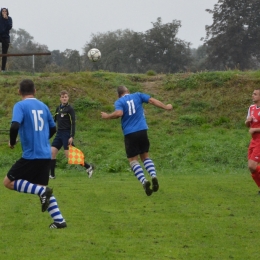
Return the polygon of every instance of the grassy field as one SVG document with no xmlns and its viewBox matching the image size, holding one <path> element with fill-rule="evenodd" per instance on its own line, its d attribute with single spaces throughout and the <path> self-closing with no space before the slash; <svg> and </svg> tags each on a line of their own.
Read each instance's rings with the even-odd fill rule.
<svg viewBox="0 0 260 260">
<path fill-rule="evenodd" d="M 250 178 L 242 172 L 211 174 L 199 174 L 193 173 L 182 175 L 175 172 L 159 172 L 160 190 L 149 198 L 145 195 L 143 189 L 130 173 L 110 174 L 98 173 L 91 180 L 82 172 L 75 172 L 71 171 L 57 171 L 58 178 L 50 182 L 59 203 L 60 208 L 68 224 L 68 228 L 61 230 L 48 230 L 51 220 L 47 213 L 40 213 L 40 204 L 36 196 L 16 193 L 1 188 L 1 235 L 0 252 L 3 259 L 108 259 L 235 259 L 258 259 L 259 249 L 256 244 L 259 239 L 259 223 L 260 197 L 254 191 Z"/>
<path fill-rule="evenodd" d="M 258 230 L 259 226 L 260 198 L 258 191 L 247 170 L 247 149 L 250 137 L 244 123 L 252 92 L 259 84 L 260 72 L 248 72 L 230 71 L 224 72 L 153 76 L 141 75 L 128 75 L 98 71 L 98 72 L 28 75 L 21 73 L 7 73 L 0 78 L 0 154 L 1 176 L 2 180 L 10 167 L 21 154 L 20 144 L 13 151 L 7 147 L 12 105 L 21 98 L 17 94 L 18 82 L 24 78 L 31 78 L 36 82 L 37 97 L 47 103 L 53 113 L 59 102 L 59 91 L 66 88 L 71 94 L 71 103 L 75 107 L 77 116 L 77 129 L 75 143 L 86 155 L 86 160 L 97 165 L 93 178 L 89 179 L 81 166 L 68 165 L 61 151 L 58 156 L 57 179 L 50 181 L 49 186 L 53 188 L 62 213 L 69 226 L 63 230 L 49 230 L 48 226 L 52 221 L 47 213 L 41 213 L 40 202 L 37 196 L 17 193 L 0 186 L 1 199 L 0 216 L 1 233 L 0 252 L 1 258 L 9 260 L 60 259 L 145 259 L 221 259 L 258 259 L 260 251 L 257 244 L 260 238 Z M 100 111 L 113 111 L 113 103 L 116 98 L 115 87 L 122 84 L 127 85 L 131 91 L 143 91 L 167 103 L 172 103 L 175 109 L 169 113 L 147 105 L 145 107 L 151 145 L 150 154 L 155 163 L 160 185 L 159 191 L 148 198 L 141 185 L 134 177 L 125 158 L 122 133 L 119 120 L 103 121 L 100 117 Z"/>
</svg>

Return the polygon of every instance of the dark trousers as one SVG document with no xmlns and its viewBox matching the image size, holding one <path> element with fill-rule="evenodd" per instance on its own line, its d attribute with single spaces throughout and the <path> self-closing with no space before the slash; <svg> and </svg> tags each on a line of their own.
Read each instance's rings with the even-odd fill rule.
<svg viewBox="0 0 260 260">
<path fill-rule="evenodd" d="M 2 38 L 0 35 L 0 41 L 2 44 L 2 54 L 7 54 L 9 46 L 9 39 L 7 38 Z M 5 55 L 3 58 L 2 56 L 2 65 L 1 69 L 4 70 L 5 70 L 6 66 L 7 58 Z"/>
</svg>

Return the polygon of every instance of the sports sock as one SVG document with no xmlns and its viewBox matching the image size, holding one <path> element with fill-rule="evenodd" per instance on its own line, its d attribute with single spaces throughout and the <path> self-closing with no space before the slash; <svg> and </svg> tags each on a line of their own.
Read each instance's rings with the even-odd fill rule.
<svg viewBox="0 0 260 260">
<path fill-rule="evenodd" d="M 131 167 L 134 173 L 134 174 L 139 181 L 143 184 L 144 184 L 145 180 L 146 180 L 144 174 L 143 170 L 139 163 L 133 163 L 135 164 L 131 164 Z"/>
<path fill-rule="evenodd" d="M 145 168 L 152 178 L 155 177 L 156 177 L 156 172 L 155 167 L 153 162 L 150 158 L 146 158 L 148 159 L 145 159 L 143 163 L 144 163 Z"/>
<path fill-rule="evenodd" d="M 50 203 L 48 209 L 47 209 L 49 214 L 53 220 L 53 221 L 57 223 L 61 223 L 65 221 L 60 211 L 55 197 L 52 195 L 50 198 Z"/>
<path fill-rule="evenodd" d="M 90 168 L 90 165 L 88 163 L 84 162 L 84 166 L 86 169 Z"/>
<path fill-rule="evenodd" d="M 43 186 L 38 185 L 34 184 L 31 183 L 25 180 L 19 179 L 14 181 L 14 190 L 23 193 L 28 193 L 32 194 L 41 195 L 44 193 L 46 188 Z"/>
<path fill-rule="evenodd" d="M 56 163 L 56 159 L 52 159 L 51 162 L 51 169 L 50 167 L 51 172 L 50 174 L 52 175 L 50 176 L 55 176 L 55 171 Z"/>
</svg>

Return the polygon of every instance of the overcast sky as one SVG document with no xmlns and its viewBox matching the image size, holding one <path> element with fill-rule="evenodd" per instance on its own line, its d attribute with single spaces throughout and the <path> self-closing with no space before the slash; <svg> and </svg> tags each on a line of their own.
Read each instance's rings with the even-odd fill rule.
<svg viewBox="0 0 260 260">
<path fill-rule="evenodd" d="M 212 15 L 205 11 L 205 9 L 212 9 L 219 0 L 91 0 L 9 0 L 5 0 L 1 2 L 1 7 L 7 7 L 13 20 L 13 28 L 17 29 L 21 28 L 28 32 L 33 37 L 35 42 L 47 45 L 50 51 L 55 50 L 63 51 L 66 49 L 78 50 L 81 54 L 84 46 L 91 38 L 91 34 L 102 33 L 119 29 L 123 30 L 128 29 L 138 32 L 144 32 L 152 28 L 152 22 L 156 22 L 157 18 L 161 16 L 163 24 L 172 22 L 174 20 L 180 20 L 182 25 L 177 36 L 178 38 L 192 43 L 192 47 L 195 48 L 202 44 L 201 37 L 205 37 L 205 25 L 212 25 Z"/>
</svg>

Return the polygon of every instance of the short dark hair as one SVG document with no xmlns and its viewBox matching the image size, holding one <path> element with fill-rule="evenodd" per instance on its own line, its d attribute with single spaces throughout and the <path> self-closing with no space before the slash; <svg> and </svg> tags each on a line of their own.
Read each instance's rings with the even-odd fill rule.
<svg viewBox="0 0 260 260">
<path fill-rule="evenodd" d="M 63 89 L 60 93 L 60 97 L 67 94 L 69 97 L 69 95 L 68 91 L 64 90 Z"/>
<path fill-rule="evenodd" d="M 124 86 L 119 86 L 117 89 L 118 96 L 120 97 L 124 94 L 128 92 L 128 89 Z"/>
<path fill-rule="evenodd" d="M 33 94 L 34 96 L 35 90 L 34 82 L 32 80 L 28 79 L 25 79 L 21 81 L 20 84 L 19 90 L 21 95 L 29 95 Z"/>
</svg>

